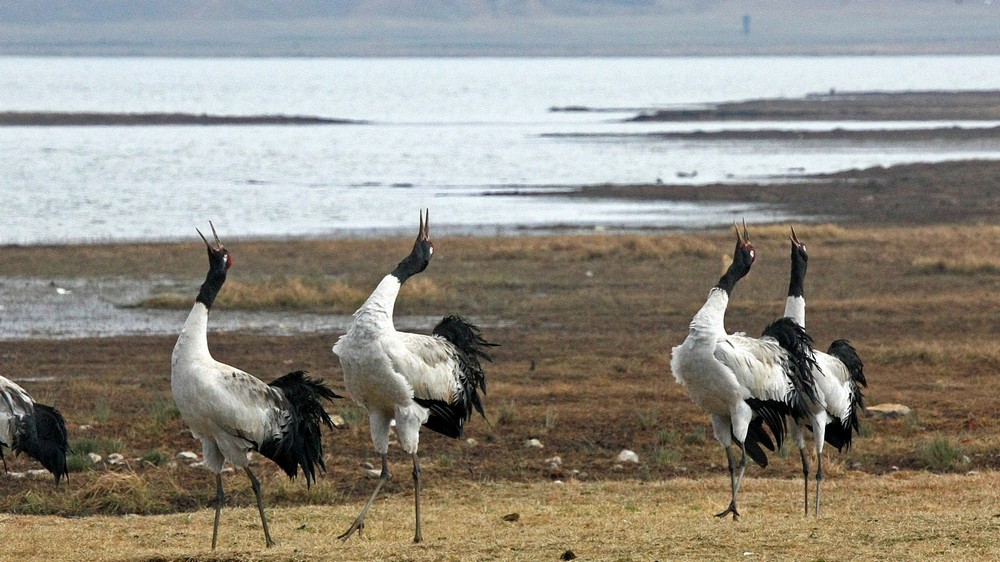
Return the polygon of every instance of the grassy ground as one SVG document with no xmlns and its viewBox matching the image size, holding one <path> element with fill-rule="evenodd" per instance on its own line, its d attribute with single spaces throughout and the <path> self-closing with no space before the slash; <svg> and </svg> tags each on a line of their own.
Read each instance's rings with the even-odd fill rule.
<svg viewBox="0 0 1000 562">
<path fill-rule="evenodd" d="M 78 560 L 213 561 L 250 560 L 559 560 L 573 554 L 581 560 L 984 560 L 994 558 L 1000 524 L 996 511 L 1000 481 L 996 473 L 978 476 L 934 476 L 910 471 L 881 477 L 857 474 L 833 480 L 828 487 L 829 508 L 823 519 L 805 518 L 796 512 L 799 481 L 749 478 L 743 500 L 749 514 L 738 523 L 716 519 L 710 514 L 720 507 L 718 491 L 726 485 L 723 478 L 678 478 L 646 483 L 632 481 L 556 484 L 466 483 L 461 486 L 433 486 L 426 495 L 424 544 L 412 545 L 412 500 L 408 494 L 394 494 L 373 506 L 366 537 L 343 543 L 335 538 L 354 515 L 354 505 L 304 506 L 270 509 L 271 531 L 279 545 L 265 552 L 257 512 L 252 508 L 223 510 L 219 550 L 210 552 L 212 511 L 141 517 L 90 517 L 82 519 L 0 515 L 8 539 L 2 556 L 9 560 L 73 561 Z"/>
<path fill-rule="evenodd" d="M 859 559 L 986 557 L 997 531 L 996 470 L 1000 466 L 999 395 L 989 390 L 1000 366 L 1000 319 L 994 303 L 1000 278 L 1000 228 L 988 226 L 868 227 L 796 226 L 810 250 L 808 325 L 821 348 L 837 337 L 851 338 L 865 360 L 869 403 L 902 402 L 914 412 L 898 420 L 863 419 L 864 431 L 849 454 L 827 453 L 826 515 L 819 521 L 801 517 L 798 454 L 775 455 L 768 469 L 749 468 L 741 523 L 719 522 L 711 516 L 728 502 L 723 453 L 712 437 L 708 421 L 669 374 L 669 349 L 683 340 L 689 321 L 720 274 L 733 245 L 732 232 L 650 235 L 435 239 L 435 261 L 400 295 L 396 314 L 463 314 L 486 324 L 485 336 L 501 345 L 489 370 L 488 423 L 474 419 L 466 433 L 476 444 L 424 435 L 427 545 L 412 547 L 411 484 L 406 456 L 393 448 L 389 502 L 379 503 L 370 520 L 370 540 L 340 545 L 330 537 L 347 526 L 372 486 L 358 464 L 374 461 L 363 414 L 346 400 L 332 407 L 349 426 L 326 436 L 328 474 L 312 489 L 284 479 L 269 461 L 256 459 L 281 547 L 263 555 L 249 485 L 241 474 L 225 476 L 229 499 L 218 558 L 208 556 L 213 482 L 207 471 L 173 463 L 177 450 L 199 450 L 173 407 L 169 385 L 169 359 L 174 337 L 0 342 L 3 374 L 23 383 L 38 400 L 58 405 L 70 422 L 72 443 L 77 452 L 123 453 L 127 465 L 86 467 L 78 457 L 68 485 L 56 491 L 49 481 L 0 479 L 0 520 L 21 559 L 325 559 L 555 559 L 567 548 L 587 559 L 716 559 L 751 558 Z M 212 315 L 239 307 L 347 313 L 409 249 L 411 240 L 257 242 L 226 240 L 237 261 L 229 280 L 244 285 L 235 301 L 220 300 Z M 176 245 L 2 248 L 0 270 L 11 276 L 170 276 L 191 279 L 186 309 L 204 275 L 205 255 L 199 241 Z M 213 355 L 267 379 L 303 367 L 342 389 L 340 369 L 329 350 L 339 333 L 289 337 L 212 334 Z M 755 334 L 782 311 L 788 273 L 787 226 L 749 226 L 759 260 L 735 291 L 726 327 Z M 296 284 L 341 296 L 273 302 L 274 288 Z M 620 468 L 614 459 L 623 447 L 639 452 L 640 464 Z M 12 471 L 36 467 L 22 457 L 10 463 Z M 498 519 L 515 511 L 522 517 L 515 525 Z M 524 447 L 529 437 L 543 441 L 543 450 Z"/>
</svg>

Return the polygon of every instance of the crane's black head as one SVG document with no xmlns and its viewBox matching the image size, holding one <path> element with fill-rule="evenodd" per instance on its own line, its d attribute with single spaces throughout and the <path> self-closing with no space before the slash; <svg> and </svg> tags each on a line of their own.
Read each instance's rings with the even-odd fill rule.
<svg viewBox="0 0 1000 562">
<path fill-rule="evenodd" d="M 756 252 L 753 246 L 749 241 L 749 237 L 746 225 L 744 220 L 742 234 L 739 227 L 734 224 L 737 240 L 732 262 L 726 272 L 722 277 L 716 287 L 722 288 L 730 295 L 736 283 L 748 273 L 756 257 Z"/>
<path fill-rule="evenodd" d="M 789 290 L 788 296 L 804 296 L 804 281 L 806 274 L 808 258 L 807 250 L 805 244 L 799 241 L 792 227 L 790 236 L 791 244 L 791 272 Z"/>
<path fill-rule="evenodd" d="M 434 248 L 429 238 L 429 208 L 425 214 L 421 212 L 418 234 L 410 254 L 399 263 L 392 273 L 402 283 L 412 276 L 425 270 L 428 265 L 432 256 Z"/>
<path fill-rule="evenodd" d="M 196 300 L 203 303 L 207 308 L 211 308 L 213 302 L 226 279 L 227 272 L 233 263 L 232 255 L 221 243 L 212 223 L 209 223 L 213 233 L 214 242 L 209 242 L 204 235 L 197 228 L 196 230 L 202 238 L 206 245 L 209 261 L 209 269 L 206 279 Z"/>
</svg>

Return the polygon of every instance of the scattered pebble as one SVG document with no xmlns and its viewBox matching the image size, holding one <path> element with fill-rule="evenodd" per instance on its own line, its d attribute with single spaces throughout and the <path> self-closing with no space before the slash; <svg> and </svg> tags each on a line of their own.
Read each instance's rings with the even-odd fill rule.
<svg viewBox="0 0 1000 562">
<path fill-rule="evenodd" d="M 893 419 L 907 416 L 911 413 L 911 409 L 903 404 L 893 403 L 885 403 L 867 407 L 866 410 L 871 417 L 882 420 Z"/>
<path fill-rule="evenodd" d="M 101 462 L 102 460 L 102 456 L 92 452 L 87 454 L 87 456 L 91 462 L 91 463 L 95 464 Z"/>
<path fill-rule="evenodd" d="M 466 440 L 466 444 L 470 447 L 474 447 L 478 445 L 478 441 L 473 438 L 469 438 Z"/>
<path fill-rule="evenodd" d="M 345 428 L 349 427 L 345 419 L 341 416 L 337 414 L 331 414 L 330 418 L 335 427 L 340 428 Z"/>
<path fill-rule="evenodd" d="M 124 456 L 119 453 L 113 453 L 108 455 L 107 462 L 112 465 L 119 465 L 124 463 Z"/>
<path fill-rule="evenodd" d="M 188 466 L 195 468 L 198 468 L 205 467 L 206 463 L 203 461 L 200 461 L 192 463 Z"/>
<path fill-rule="evenodd" d="M 367 461 L 363 461 L 360 465 L 362 469 L 370 470 L 375 468 L 373 464 Z"/>
<path fill-rule="evenodd" d="M 545 463 L 550 467 L 548 468 L 557 469 L 562 466 L 562 460 L 560 456 L 555 456 L 545 460 Z"/>
<path fill-rule="evenodd" d="M 381 475 L 381 471 L 377 469 L 365 469 L 365 474 L 366 478 L 373 479 L 378 479 Z"/>
<path fill-rule="evenodd" d="M 35 480 L 47 479 L 50 475 L 48 471 L 44 469 L 33 469 L 27 471 L 27 476 Z"/>
<path fill-rule="evenodd" d="M 541 441 L 536 438 L 526 440 L 524 444 L 526 448 L 536 448 L 540 449 L 544 447 Z"/>
<path fill-rule="evenodd" d="M 177 459 L 187 461 L 192 461 L 197 460 L 198 456 L 196 453 L 189 451 L 181 451 L 176 456 Z"/>
<path fill-rule="evenodd" d="M 627 449 L 623 449 L 618 455 L 617 460 L 620 463 L 630 463 L 637 464 L 640 462 L 639 457 L 637 453 L 631 450 Z"/>
<path fill-rule="evenodd" d="M 23 472 L 8 472 L 7 475 L 11 478 L 18 479 L 22 479 L 26 477 L 26 474 Z"/>
<path fill-rule="evenodd" d="M 83 424 L 85 425 L 80 425 L 78 428 L 79 431 L 89 431 L 93 429 L 93 426 L 88 424 Z"/>
</svg>

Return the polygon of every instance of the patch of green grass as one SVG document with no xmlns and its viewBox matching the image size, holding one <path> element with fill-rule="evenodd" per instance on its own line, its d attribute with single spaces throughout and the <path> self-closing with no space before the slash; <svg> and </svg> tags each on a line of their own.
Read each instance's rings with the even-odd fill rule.
<svg viewBox="0 0 1000 562">
<path fill-rule="evenodd" d="M 925 445 L 921 451 L 921 457 L 929 469 L 934 471 L 941 472 L 952 471 L 957 469 L 963 464 L 964 456 L 961 450 L 948 437 L 940 436 L 932 439 Z"/>
<path fill-rule="evenodd" d="M 647 410 L 637 411 L 635 415 L 641 428 L 646 429 L 656 428 L 659 420 L 659 411 L 655 409 Z"/>
<path fill-rule="evenodd" d="M 144 454 L 140 459 L 144 462 L 156 466 L 160 466 L 169 461 L 171 457 L 169 453 L 163 451 L 158 449 L 153 449 Z"/>
<path fill-rule="evenodd" d="M 343 419 L 348 428 L 352 428 L 361 426 L 367 422 L 368 418 L 368 414 L 364 408 L 353 404 L 348 404 L 338 408 L 337 412 Z"/>
<path fill-rule="evenodd" d="M 688 445 L 700 445 L 706 442 L 706 433 L 705 427 L 699 426 L 684 434 L 683 442 Z"/>
</svg>

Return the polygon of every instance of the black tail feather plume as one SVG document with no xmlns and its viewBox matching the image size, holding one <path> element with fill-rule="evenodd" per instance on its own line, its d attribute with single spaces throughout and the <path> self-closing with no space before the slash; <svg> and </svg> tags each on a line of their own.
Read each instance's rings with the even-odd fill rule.
<svg viewBox="0 0 1000 562">
<path fill-rule="evenodd" d="M 764 419 L 760 417 L 756 417 L 751 421 L 744 444 L 748 456 L 757 464 L 763 468 L 768 467 L 768 458 L 762 446 L 771 451 L 775 450 L 774 444 L 769 436 L 763 427 Z"/>
<path fill-rule="evenodd" d="M 485 413 L 479 392 L 486 393 L 486 378 L 480 360 L 493 361 L 486 349 L 497 346 L 485 340 L 481 335 L 479 328 L 461 317 L 452 315 L 443 318 L 433 330 L 432 334 L 443 338 L 455 346 L 457 350 L 460 369 L 459 382 L 459 396 L 451 403 L 436 400 L 414 399 L 417 403 L 429 409 L 431 414 L 424 425 L 434 431 L 453 438 L 460 438 L 464 431 L 464 423 L 470 419 L 473 409 L 485 418 Z"/>
<path fill-rule="evenodd" d="M 290 406 L 290 415 L 280 437 L 266 440 L 259 447 L 259 452 L 279 465 L 290 478 L 296 478 L 299 466 L 301 467 L 308 486 L 316 479 L 317 469 L 325 472 L 321 434 L 321 423 L 333 430 L 334 424 L 324 409 L 321 400 L 331 401 L 342 397 L 335 393 L 322 381 L 308 377 L 306 371 L 295 371 L 279 378 L 268 384 L 283 393 Z"/>
<path fill-rule="evenodd" d="M 65 420 L 60 412 L 56 408 L 42 404 L 34 403 L 34 413 L 19 420 L 18 428 L 11 448 L 17 453 L 24 453 L 40 462 L 42 466 L 53 474 L 57 485 L 63 476 L 69 477 L 66 459 L 69 452 L 68 437 Z"/>
<path fill-rule="evenodd" d="M 789 354 L 789 369 L 790 379 L 795 391 L 791 413 L 795 419 L 803 419 L 807 414 L 807 408 L 803 396 L 816 403 L 817 399 L 813 371 L 817 366 L 812 347 L 813 339 L 797 322 L 785 316 L 774 321 L 762 332 L 762 337 L 771 337 Z"/>
<path fill-rule="evenodd" d="M 787 432 L 786 416 L 790 411 L 788 405 L 782 402 L 773 400 L 747 399 L 746 403 L 750 406 L 755 415 L 750 423 L 744 444 L 748 454 L 760 467 L 767 467 L 768 461 L 761 445 L 769 450 L 774 451 L 782 446 Z M 775 438 L 773 442 L 764 429 L 765 424 Z"/>
<path fill-rule="evenodd" d="M 852 433 L 860 433 L 860 425 L 859 412 L 865 410 L 864 397 L 860 387 L 868 387 L 863 370 L 863 362 L 855 349 L 848 340 L 838 339 L 831 344 L 827 353 L 841 361 L 850 373 L 852 381 L 851 411 L 845 425 L 840 419 L 828 425 L 826 441 L 839 450 L 850 449 L 852 438 Z"/>
</svg>

